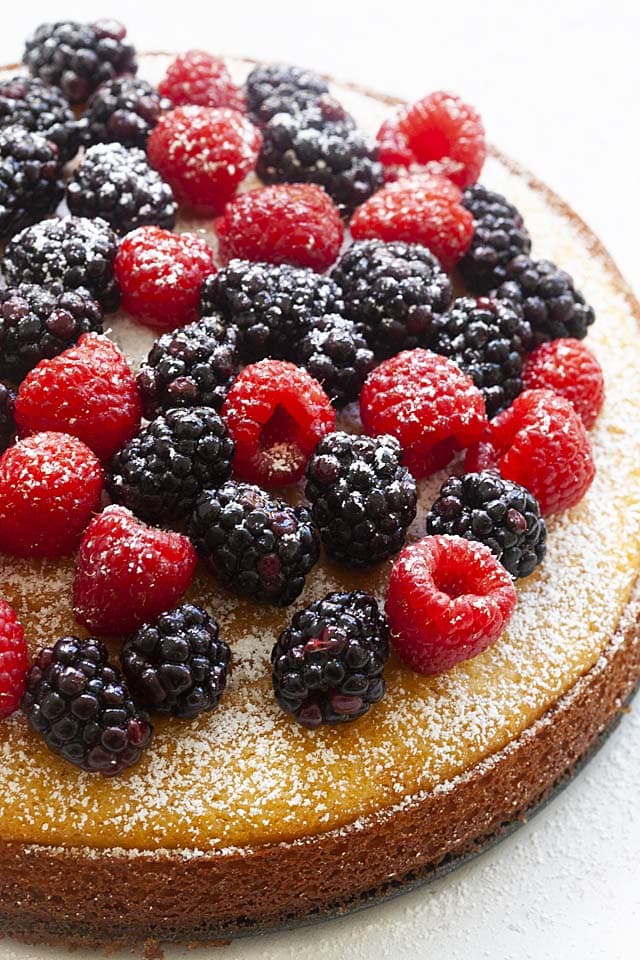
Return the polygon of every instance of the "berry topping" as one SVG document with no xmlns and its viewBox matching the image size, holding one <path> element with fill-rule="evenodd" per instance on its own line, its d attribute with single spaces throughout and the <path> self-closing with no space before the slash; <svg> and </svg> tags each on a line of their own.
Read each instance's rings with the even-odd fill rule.
<svg viewBox="0 0 640 960">
<path fill-rule="evenodd" d="M 328 314 L 310 320 L 307 331 L 296 345 L 293 358 L 299 365 L 303 366 L 312 377 L 320 383 L 333 404 L 338 407 L 356 399 L 366 378 L 375 365 L 375 359 L 359 326 L 337 314 Z"/>
<path fill-rule="evenodd" d="M 15 397 L 14 393 L 4 384 L 0 382 L 0 454 L 11 444 L 15 431 L 15 421 L 14 417 Z"/>
<path fill-rule="evenodd" d="M 0 720 L 4 719 L 16 711 L 20 705 L 21 698 L 24 691 L 26 678 L 29 666 L 28 653 L 24 637 L 23 629 L 15 613 L 9 604 L 0 598 Z"/>
<path fill-rule="evenodd" d="M 514 258 L 530 251 L 531 241 L 519 211 L 500 194 L 488 190 L 477 183 L 463 192 L 462 204 L 472 214 L 474 229 L 471 245 L 458 265 L 461 274 L 468 288 L 475 293 L 485 293 L 498 286 L 505 280 L 507 264 Z"/>
<path fill-rule="evenodd" d="M 62 173 L 57 147 L 39 133 L 29 133 L 19 126 L 8 126 L 0 129 L 0 242 L 4 242 L 21 229 L 35 223 L 55 210 L 63 195 Z"/>
<path fill-rule="evenodd" d="M 118 142 L 128 147 L 145 147 L 149 134 L 159 120 L 164 104 L 158 92 L 146 81 L 132 76 L 124 76 L 104 83 L 97 89 L 88 102 L 86 114 L 89 140 L 94 143 L 107 142 Z"/>
<path fill-rule="evenodd" d="M 47 140 L 57 147 L 60 162 L 65 163 L 74 156 L 85 137 L 86 120 L 77 120 L 60 90 L 45 83 L 38 79 L 25 76 L 17 76 L 0 82 L 0 128 L 16 125 L 28 131 L 43 134 Z"/>
<path fill-rule="evenodd" d="M 525 389 L 549 389 L 570 401 L 581 418 L 586 429 L 592 428 L 602 408 L 604 400 L 604 386 L 603 371 L 593 353 L 580 341 L 573 339 L 558 339 L 541 345 L 527 358 L 522 377 Z"/>
<path fill-rule="evenodd" d="M 246 95 L 249 114 L 254 122 L 261 124 L 265 123 L 278 112 L 290 113 L 302 108 L 316 104 L 328 91 L 328 86 L 325 80 L 317 74 L 294 65 L 274 64 L 260 64 L 254 67 L 248 76 L 246 83 Z"/>
<path fill-rule="evenodd" d="M 193 105 L 216 108 L 230 108 L 242 111 L 244 107 L 242 94 L 233 82 L 224 61 L 201 50 L 189 50 L 172 61 L 158 87 L 158 92 L 175 106 Z"/>
</svg>

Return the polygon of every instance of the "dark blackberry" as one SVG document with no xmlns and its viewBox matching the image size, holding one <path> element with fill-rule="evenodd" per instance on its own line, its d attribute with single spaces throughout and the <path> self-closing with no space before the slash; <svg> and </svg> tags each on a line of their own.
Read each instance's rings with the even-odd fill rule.
<svg viewBox="0 0 640 960">
<path fill-rule="evenodd" d="M 220 410 L 230 386 L 238 371 L 235 326 L 227 327 L 218 316 L 211 316 L 164 334 L 155 341 L 146 361 L 141 367 L 137 377 L 137 384 L 143 403 L 145 416 L 151 419 L 163 410 L 180 407 L 205 406 Z"/>
<path fill-rule="evenodd" d="M 5 384 L 0 383 L 0 454 L 9 447 L 12 441 L 15 431 L 14 411 L 15 395 Z"/>
<path fill-rule="evenodd" d="M 510 404 L 523 389 L 522 374 L 524 357 L 532 342 L 531 328 L 517 307 L 508 302 L 486 298 L 458 298 L 447 313 L 434 319 L 431 343 L 431 350 L 454 360 L 483 392 L 488 417 L 492 417 Z"/>
<path fill-rule="evenodd" d="M 381 700 L 385 692 L 385 682 L 382 674 L 389 656 L 388 625 L 374 598 L 363 591 L 329 593 L 296 614 L 290 626 L 281 633 L 272 651 L 272 679 L 276 700 L 284 711 L 291 714 L 305 727 L 313 729 L 324 723 L 339 723 L 354 720 L 366 713 L 372 704 Z"/>
<path fill-rule="evenodd" d="M 595 313 L 592 307 L 586 303 L 581 293 L 575 289 L 572 277 L 549 260 L 534 261 L 525 255 L 514 258 L 508 265 L 505 273 L 506 279 L 495 292 L 496 297 L 514 302 L 522 309 L 525 318 L 531 325 L 534 346 L 546 341 L 562 338 L 582 339 L 586 336 L 588 328 L 595 320 Z"/>
<path fill-rule="evenodd" d="M 284 501 L 274 498 L 258 486 L 230 481 L 216 490 L 205 490 L 197 500 L 190 525 L 190 535 L 199 554 L 208 564 L 225 587 L 256 601 L 282 606 L 290 605 L 303 590 L 306 576 L 319 558 L 319 539 L 308 510 L 302 506 L 292 507 Z"/>
<path fill-rule="evenodd" d="M 375 365 L 374 355 L 357 325 L 338 314 L 328 314 L 312 320 L 307 331 L 297 343 L 294 356 L 295 362 L 302 366 L 320 383 L 334 405 L 338 407 L 357 399 L 366 378 Z"/>
<path fill-rule="evenodd" d="M 26 689 L 21 706 L 32 730 L 42 735 L 49 749 L 86 771 L 111 776 L 118 774 L 137 763 L 151 739 L 152 727 L 147 715 L 137 709 L 121 676 L 109 662 L 107 649 L 101 641 L 93 638 L 83 640 L 71 636 L 58 640 L 53 648 L 46 648 L 40 651 L 28 675 Z"/>
<path fill-rule="evenodd" d="M 124 41 L 127 29 L 115 20 L 101 20 L 92 24 L 68 21 L 41 24 L 27 41 L 23 60 L 32 75 L 38 77 L 46 83 L 59 86 L 70 104 L 84 103 L 93 91 L 102 83 L 124 73 L 135 73 L 137 69 L 134 47 Z"/>
<path fill-rule="evenodd" d="M 8 126 L 19 126 L 31 132 L 40 133 L 57 146 L 60 160 L 64 164 L 75 155 L 80 145 L 84 142 L 86 134 L 86 119 L 77 120 L 72 110 L 59 89 L 50 86 L 35 78 L 20 76 L 0 82 L 0 128 Z"/>
<path fill-rule="evenodd" d="M 450 478 L 443 484 L 439 496 L 426 516 L 426 530 L 429 535 L 451 535 L 481 542 L 488 546 L 514 578 L 527 577 L 545 557 L 547 531 L 537 500 L 525 487 L 501 477 L 497 472 L 486 471 Z"/>
<path fill-rule="evenodd" d="M 77 342 L 81 335 L 88 332 L 103 333 L 103 317 L 101 307 L 86 290 L 65 291 L 60 283 L 52 282 L 47 287 L 27 283 L 0 289 L 0 376 L 19 382 L 40 360 L 55 357 Z"/>
<path fill-rule="evenodd" d="M 530 253 L 531 241 L 519 211 L 500 194 L 488 190 L 483 186 L 476 184 L 463 191 L 462 203 L 471 214 L 474 221 L 474 231 L 470 247 L 457 266 L 470 292 L 483 294 L 498 286 L 505 280 L 507 264 L 516 256 Z"/>
<path fill-rule="evenodd" d="M 113 500 L 125 506 L 142 519 L 156 522 L 182 518 L 188 515 L 202 490 L 224 483 L 230 474 L 234 445 L 227 435 L 226 426 L 214 409 L 206 407 L 194 407 L 187 409 L 171 409 L 148 424 L 111 459 L 105 484 Z"/>
<path fill-rule="evenodd" d="M 163 614 L 152 624 L 145 624 L 125 641 L 120 657 L 124 674 L 136 700 L 148 708 L 183 718 L 190 718 L 217 707 L 225 688 L 230 657 L 230 647 L 218 638 L 218 623 L 203 609 L 191 604 L 186 604 Z"/>
<path fill-rule="evenodd" d="M 155 127 L 165 106 L 168 107 L 168 102 L 163 100 L 157 90 L 144 80 L 131 76 L 124 76 L 102 83 L 89 100 L 85 116 L 88 126 L 88 136 L 91 143 L 110 142 L 119 142 L 126 146 L 144 148 L 151 130 Z"/>
<path fill-rule="evenodd" d="M 280 64 L 258 64 L 250 73 L 246 82 L 246 96 L 248 112 L 253 122 L 260 125 L 266 122 L 277 113 L 290 111 L 310 106 L 317 102 L 319 98 L 328 93 L 328 84 L 320 75 L 296 66 Z"/>
<path fill-rule="evenodd" d="M 17 125 L 0 129 L 0 242 L 5 242 L 18 231 L 34 223 L 53 212 L 62 198 L 64 191 L 62 179 L 62 170 L 57 148 L 39 133 L 30 133 Z"/>
<path fill-rule="evenodd" d="M 374 239 L 354 242 L 338 261 L 331 275 L 342 291 L 345 305 L 345 315 L 360 325 L 369 345 L 378 359 L 388 358 L 403 350 L 427 346 L 434 315 L 442 313 L 450 305 L 453 294 L 451 282 L 432 253 L 422 245 L 399 242 L 386 243 L 381 240 Z"/>
<path fill-rule="evenodd" d="M 177 208 L 172 189 L 149 164 L 144 151 L 134 147 L 128 148 L 119 143 L 97 144 L 89 148 L 66 186 L 67 203 L 72 214 L 91 218 L 100 217 L 119 233 L 124 234 L 140 226 L 153 225 L 169 230 L 174 228 Z"/>
<path fill-rule="evenodd" d="M 401 466 L 402 451 L 399 442 L 389 435 L 370 437 L 337 432 L 329 435 L 321 441 L 307 467 L 306 495 L 312 505 L 312 514 L 328 554 L 335 559 L 352 566 L 361 567 L 379 563 L 401 549 L 408 528 L 416 515 L 417 495 L 416 482 L 405 466 Z"/>
</svg>

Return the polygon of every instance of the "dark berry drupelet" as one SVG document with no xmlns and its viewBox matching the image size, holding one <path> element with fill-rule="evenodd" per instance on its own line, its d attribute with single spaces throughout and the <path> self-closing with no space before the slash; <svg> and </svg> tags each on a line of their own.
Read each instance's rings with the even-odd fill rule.
<svg viewBox="0 0 640 960">
<path fill-rule="evenodd" d="M 589 327 L 595 320 L 595 312 L 580 292 L 575 289 L 573 278 L 550 261 L 544 260 L 535 261 L 524 255 L 513 259 L 506 267 L 505 280 L 496 291 L 497 297 L 512 301 L 520 307 L 532 330 L 534 345 L 560 338 L 584 339 Z"/>
<path fill-rule="evenodd" d="M 523 389 L 522 376 L 524 357 L 532 342 L 531 329 L 518 307 L 508 302 L 486 298 L 466 298 L 457 299 L 448 312 L 434 319 L 431 342 L 431 349 L 457 363 L 483 393 L 488 417 L 492 417 L 510 404 Z"/>
<path fill-rule="evenodd" d="M 463 192 L 462 203 L 471 214 L 474 222 L 474 231 L 471 245 L 457 266 L 470 292 L 483 294 L 497 287 L 505 280 L 507 264 L 516 256 L 530 253 L 531 241 L 520 213 L 505 197 L 476 183 Z"/>
<path fill-rule="evenodd" d="M 107 489 L 114 501 L 125 506 L 142 519 L 157 522 L 183 518 L 190 513 L 197 498 L 204 489 L 224 483 L 230 475 L 234 446 L 223 421 L 214 409 L 207 407 L 194 407 L 187 409 L 171 409 L 148 424 L 111 459 L 106 481 Z"/>
<path fill-rule="evenodd" d="M 253 122 L 262 125 L 278 112 L 290 112 L 314 105 L 322 97 L 328 93 L 328 85 L 322 77 L 312 72 L 296 66 L 280 64 L 258 64 L 249 74 L 246 83 L 246 96 L 248 112 Z"/>
<path fill-rule="evenodd" d="M 0 129 L 0 243 L 6 241 L 18 231 L 47 216 L 55 210 L 63 195 L 62 167 L 59 159 L 57 147 L 39 133 L 30 133 L 17 125 Z"/>
<path fill-rule="evenodd" d="M 163 110 L 169 106 L 168 102 L 163 100 L 157 90 L 144 80 L 133 76 L 124 76 L 102 83 L 90 98 L 85 116 L 88 127 L 88 137 L 91 143 L 110 142 L 119 142 L 126 146 L 144 148 L 150 133 L 157 123 Z"/>
<path fill-rule="evenodd" d="M 71 214 L 92 219 L 98 217 L 103 218 L 117 233 L 124 234 L 140 226 L 153 225 L 169 230 L 175 225 L 177 206 L 172 189 L 148 163 L 145 152 L 135 147 L 128 148 L 118 143 L 96 144 L 89 148 L 66 186 L 66 198 Z"/>
<path fill-rule="evenodd" d="M 342 563 L 358 567 L 379 563 L 402 548 L 408 528 L 416 515 L 417 495 L 416 482 L 405 466 L 401 466 L 402 451 L 399 442 L 389 435 L 370 437 L 338 432 L 330 435 L 321 441 L 307 467 L 306 494 L 312 505 L 312 514 L 328 554 Z"/>
<path fill-rule="evenodd" d="M 272 679 L 276 700 L 284 711 L 293 715 L 303 726 L 313 729 L 324 723 L 339 723 L 354 720 L 366 713 L 372 704 L 381 700 L 385 692 L 383 671 L 389 656 L 388 625 L 374 597 L 362 591 L 330 593 L 296 614 L 290 626 L 282 632 L 272 651 Z"/>
<path fill-rule="evenodd" d="M 4 384 L 0 382 L 0 454 L 11 444 L 15 431 L 14 409 L 15 401 L 15 394 Z"/>
<path fill-rule="evenodd" d="M 197 500 L 190 525 L 190 535 L 198 552 L 225 586 L 239 594 L 257 601 L 282 606 L 291 604 L 303 590 L 306 576 L 319 558 L 319 539 L 308 510 L 302 506 L 293 507 L 269 494 L 258 486 L 230 481 L 217 490 L 205 490 Z"/>
<path fill-rule="evenodd" d="M 40 360 L 53 358 L 75 344 L 84 333 L 92 332 L 103 333 L 103 315 L 100 305 L 83 288 L 67 292 L 58 281 L 45 286 L 23 283 L 18 286 L 0 289 L 0 376 L 19 382 Z"/>
<path fill-rule="evenodd" d="M 85 289 L 107 311 L 116 310 L 121 296 L 114 274 L 114 263 L 118 248 L 118 237 L 104 220 L 70 217 L 45 220 L 24 229 L 9 241 L 0 265 L 7 285 L 27 283 L 48 286 L 58 281 L 67 290 Z"/>
<path fill-rule="evenodd" d="M 427 346 L 434 315 L 442 313 L 450 305 L 453 294 L 451 282 L 432 253 L 422 245 L 399 242 L 386 243 L 381 240 L 374 239 L 354 242 L 338 261 L 331 275 L 342 291 L 346 316 L 360 325 L 368 343 L 378 359 L 385 359 L 403 350 Z"/>
<path fill-rule="evenodd" d="M 107 649 L 101 641 L 93 638 L 82 640 L 70 636 L 60 640 L 52 647 L 40 651 L 27 677 L 27 686 L 21 705 L 31 728 L 43 736 L 49 749 L 86 771 L 111 776 L 118 774 L 137 763 L 151 739 L 152 727 L 146 714 L 138 710 L 132 700 L 127 686 L 118 672 L 109 662 Z"/>
<path fill-rule="evenodd" d="M 183 718 L 190 718 L 217 707 L 225 688 L 230 657 L 229 645 L 219 639 L 218 623 L 203 609 L 191 604 L 186 604 L 163 614 L 152 624 L 145 624 L 132 636 L 126 639 L 120 657 L 123 671 L 135 700 L 148 708 Z"/>
<path fill-rule="evenodd" d="M 0 82 L 0 128 L 16 125 L 30 132 L 40 133 L 58 148 L 59 159 L 63 164 L 72 158 L 86 138 L 86 119 L 77 120 L 72 110 L 59 89 L 48 85 L 36 78 L 20 76 Z"/>
<path fill-rule="evenodd" d="M 338 407 L 357 399 L 366 378 L 375 365 L 374 355 L 357 325 L 338 314 L 328 314 L 311 320 L 307 333 L 297 343 L 294 357 L 295 361 L 309 372 L 322 386 L 334 405 Z"/>
<path fill-rule="evenodd" d="M 527 577 L 545 557 L 547 532 L 537 499 L 525 487 L 501 477 L 493 470 L 450 478 L 443 484 L 438 498 L 427 515 L 426 530 L 428 535 L 451 535 L 481 542 L 488 546 L 514 578 Z"/>
<path fill-rule="evenodd" d="M 150 419 L 162 411 L 170 408 L 204 406 L 220 410 L 230 386 L 238 371 L 235 327 L 225 325 L 218 316 L 210 316 L 166 334 L 155 341 L 146 361 L 141 367 L 137 377 L 137 384 L 143 403 L 145 416 Z"/>
</svg>

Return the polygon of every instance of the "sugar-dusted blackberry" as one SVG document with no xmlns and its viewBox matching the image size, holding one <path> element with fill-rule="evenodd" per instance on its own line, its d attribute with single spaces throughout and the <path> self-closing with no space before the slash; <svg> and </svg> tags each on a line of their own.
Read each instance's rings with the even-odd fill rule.
<svg viewBox="0 0 640 960">
<path fill-rule="evenodd" d="M 446 313 L 434 319 L 431 342 L 431 350 L 455 361 L 482 391 L 485 401 L 487 414 L 490 418 L 508 406 L 523 389 L 522 376 L 524 357 L 532 342 L 531 327 L 517 306 L 508 302 L 485 297 L 477 299 L 467 297 L 457 299 Z"/>
<path fill-rule="evenodd" d="M 399 242 L 386 243 L 382 240 L 373 239 L 354 242 L 338 261 L 331 275 L 340 288 L 344 298 L 346 316 L 360 325 L 368 343 L 378 360 L 390 357 L 403 350 L 428 345 L 434 315 L 442 313 L 450 305 L 453 294 L 451 282 L 432 253 L 422 245 Z"/>
<path fill-rule="evenodd" d="M 91 24 L 69 21 L 62 21 L 41 24 L 27 40 L 23 59 L 31 74 L 49 84 L 59 86 L 70 104 L 83 103 L 100 84 L 124 73 L 135 73 L 137 69 L 134 47 L 125 41 L 126 27 L 114 20 L 101 20 Z"/>
<path fill-rule="evenodd" d="M 4 384 L 0 382 L 0 453 L 2 453 L 11 443 L 15 430 L 14 409 L 15 403 L 15 394 Z"/>
<path fill-rule="evenodd" d="M 376 363 L 374 355 L 365 338 L 356 324 L 338 314 L 328 314 L 312 319 L 308 330 L 296 344 L 294 360 L 318 380 L 334 405 L 338 407 L 357 399 L 365 379 Z"/>
<path fill-rule="evenodd" d="M 225 688 L 231 648 L 219 636 L 218 624 L 205 610 L 192 604 L 185 604 L 177 608 L 161 614 L 154 623 L 145 624 L 125 640 L 120 657 L 124 674 L 136 701 L 151 709 L 183 718 L 190 718 L 217 707 Z"/>
<path fill-rule="evenodd" d="M 87 291 L 81 288 L 71 291 L 64 290 L 59 282 L 55 281 L 43 286 L 35 284 L 25 283 L 0 289 L 0 376 L 18 382 L 42 359 L 49 359 L 58 355 L 78 341 L 82 334 L 90 332 L 102 333 L 103 314 L 100 306 Z"/>
<path fill-rule="evenodd" d="M 525 318 L 531 324 L 534 346 L 543 342 L 561 338 L 583 339 L 596 318 L 594 310 L 574 286 L 573 278 L 550 261 L 546 260 L 533 261 L 530 257 L 523 255 L 512 259 L 505 269 L 505 279 L 494 294 L 499 298 L 512 301 L 521 308 Z"/>
<path fill-rule="evenodd" d="M 47 85 L 38 79 L 25 76 L 19 76 L 0 82 L 0 128 L 8 126 L 19 126 L 31 132 L 43 134 L 47 140 L 56 145 L 61 163 L 65 163 L 75 155 L 80 145 L 84 142 L 86 134 L 86 120 L 76 118 L 68 103 L 58 88 Z"/>
<path fill-rule="evenodd" d="M 426 516 L 426 531 L 428 535 L 451 535 L 481 542 L 487 545 L 514 578 L 527 577 L 545 557 L 547 530 L 538 502 L 529 490 L 517 483 L 502 478 L 496 471 L 483 471 L 450 478 L 443 484 L 439 496 Z"/>
<path fill-rule="evenodd" d="M 284 501 L 274 498 L 258 486 L 230 481 L 216 490 L 205 490 L 197 500 L 189 528 L 190 535 L 198 552 L 225 586 L 239 594 L 260 602 L 283 606 L 291 604 L 303 590 L 306 576 L 319 558 L 319 538 L 308 510 L 303 506 L 292 507 Z"/>
<path fill-rule="evenodd" d="M 6 247 L 4 256 L 0 264 L 6 283 L 10 285 L 27 283 L 49 286 L 58 282 L 67 290 L 85 289 L 107 312 L 117 309 L 120 297 L 118 286 L 114 276 L 114 263 L 118 248 L 118 237 L 104 220 L 69 216 L 64 218 L 45 220 L 26 228 L 12 238 Z"/>
<path fill-rule="evenodd" d="M 351 566 L 362 567 L 378 563 L 400 550 L 408 528 L 416 515 L 417 495 L 416 482 L 405 466 L 401 466 L 402 451 L 399 442 L 389 434 L 371 437 L 338 432 L 329 435 L 321 441 L 307 467 L 306 495 L 312 506 L 312 514 L 328 554 L 335 559 Z"/>
<path fill-rule="evenodd" d="M 281 633 L 271 653 L 273 687 L 276 699 L 282 709 L 304 726 L 313 729 L 324 723 L 339 723 L 354 720 L 366 713 L 372 704 L 381 700 L 385 692 L 383 671 L 389 656 L 389 643 L 387 622 L 375 599 L 367 593 L 358 590 L 351 592 L 333 592 L 314 602 L 294 616 L 290 626 Z"/>
<path fill-rule="evenodd" d="M 483 294 L 498 286 L 505 280 L 507 264 L 516 256 L 530 253 L 531 241 L 520 212 L 501 194 L 491 191 L 478 183 L 463 191 L 462 202 L 473 218 L 474 233 L 470 246 L 457 266 L 469 290 L 474 293 Z"/>
<path fill-rule="evenodd" d="M 5 242 L 17 232 L 47 216 L 55 210 L 63 195 L 62 168 L 56 146 L 48 141 L 43 134 L 26 132 L 21 126 L 0 127 L 0 243 Z"/>
<path fill-rule="evenodd" d="M 222 484 L 230 475 L 234 446 L 218 413 L 210 407 L 193 407 L 186 409 L 171 409 L 148 424 L 111 459 L 105 484 L 113 500 L 125 506 L 142 519 L 157 522 L 182 518 L 188 515 L 202 490 Z"/>
<path fill-rule="evenodd" d="M 49 749 L 88 772 L 96 772 L 106 776 L 116 775 L 137 763 L 151 739 L 152 727 L 147 715 L 139 710 L 133 702 L 128 687 L 108 658 L 108 650 L 100 640 L 92 638 L 83 640 L 70 636 L 58 640 L 54 646 L 40 650 L 29 673 L 21 707 L 32 729 L 43 736 Z"/>
<path fill-rule="evenodd" d="M 296 66 L 277 64 L 260 64 L 254 67 L 248 76 L 246 83 L 246 93 L 247 105 L 250 118 L 259 125 L 265 123 L 275 114 L 281 112 L 289 112 L 312 105 L 317 102 L 319 98 L 328 93 L 328 84 L 322 77 L 315 73 Z"/>
<path fill-rule="evenodd" d="M 157 90 L 146 81 L 138 77 L 127 75 L 106 82 L 100 85 L 90 98 L 85 115 L 88 128 L 88 138 L 92 143 L 107 142 L 119 142 L 126 146 L 144 148 L 150 133 L 157 123 L 163 110 L 168 107 L 168 101 L 163 100 Z"/>
<path fill-rule="evenodd" d="M 66 198 L 71 214 L 92 219 L 100 217 L 119 233 L 124 234 L 140 226 L 153 225 L 169 230 L 175 225 L 177 205 L 171 188 L 149 164 L 144 151 L 135 147 L 128 148 L 119 143 L 96 144 L 89 148 L 66 186 Z"/>
</svg>

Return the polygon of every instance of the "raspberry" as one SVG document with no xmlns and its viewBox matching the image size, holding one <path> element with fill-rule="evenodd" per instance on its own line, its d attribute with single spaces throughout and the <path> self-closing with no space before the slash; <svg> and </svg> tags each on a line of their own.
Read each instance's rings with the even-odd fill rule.
<svg viewBox="0 0 640 960">
<path fill-rule="evenodd" d="M 23 557 L 55 557 L 69 554 L 75 549 L 92 515 L 99 507 L 103 483 L 103 471 L 93 452 L 76 438 L 58 432 L 44 432 L 17 442 L 0 457 L 0 552 Z"/>
<path fill-rule="evenodd" d="M 188 539 L 180 534 L 146 526 L 122 506 L 109 506 L 91 522 L 80 545 L 73 589 L 73 609 L 78 622 L 99 634 L 124 634 L 133 632 L 145 623 L 155 621 L 159 615 L 176 604 L 188 588 L 194 576 L 197 560 L 195 552 Z"/>
<path fill-rule="evenodd" d="M 16 125 L 28 131 L 42 133 L 48 141 L 56 145 L 61 162 L 66 163 L 75 155 L 86 134 L 86 119 L 77 120 L 60 90 L 45 83 L 38 79 L 25 76 L 17 76 L 0 82 L 0 128 Z"/>
<path fill-rule="evenodd" d="M 228 204 L 223 215 L 215 224 L 219 240 L 219 254 L 224 264 L 234 257 L 277 264 L 282 263 L 324 271 L 336 260 L 342 244 L 344 231 L 339 210 L 322 188 L 312 184 L 282 184 L 242 194 Z"/>
<path fill-rule="evenodd" d="M 93 334 L 83 335 L 77 346 L 67 350 L 54 359 L 41 361 L 26 377 L 19 389 L 15 407 L 16 424 L 21 437 L 44 431 L 56 431 L 70 434 L 83 442 L 103 461 L 107 459 L 134 435 L 140 425 L 141 405 L 134 377 L 122 353 L 109 339 Z"/>
<path fill-rule="evenodd" d="M 439 673 L 482 652 L 499 638 L 513 614 L 516 602 L 516 592 L 510 575 L 486 545 L 455 536 L 427 537 L 403 550 L 391 569 L 386 605 L 393 647 L 412 670 L 421 674 Z"/>
<path fill-rule="evenodd" d="M 246 87 L 247 103 L 251 119 L 258 124 L 266 123 L 275 113 L 290 112 L 316 104 L 324 95 L 328 94 L 328 84 L 319 75 L 299 67 L 275 63 L 277 64 L 257 64 L 247 76 Z"/>
<path fill-rule="evenodd" d="M 305 371 L 288 362 L 267 359 L 245 367 L 232 385 L 222 410 L 222 414 L 235 445 L 234 471 L 243 479 L 267 486 L 277 486 L 292 483 L 302 478 L 308 461 L 319 441 L 334 428 L 335 411 L 319 383 Z"/>
<path fill-rule="evenodd" d="M 174 108 L 161 119 L 149 137 L 147 149 L 150 163 L 172 187 L 177 200 L 200 214 L 220 214 L 246 176 L 255 166 L 262 140 L 260 133 L 245 116 L 236 110 L 195 106 Z"/>
<path fill-rule="evenodd" d="M 29 663 L 28 654 L 22 627 L 15 613 L 8 603 L 0 598 L 0 720 L 5 719 L 18 709 L 25 685 Z"/>
<path fill-rule="evenodd" d="M 481 392 L 453 361 L 422 349 L 403 352 L 379 365 L 369 376 L 362 390 L 360 401 L 361 419 L 366 432 L 372 435 L 390 434 L 399 440 L 404 452 L 403 461 L 416 478 L 426 476 L 445 466 L 456 451 L 481 438 L 486 425 L 485 406 Z"/>
<path fill-rule="evenodd" d="M 523 373 L 524 389 L 549 389 L 570 401 L 581 418 L 586 429 L 592 428 L 602 408 L 604 400 L 604 382 L 602 369 L 593 353 L 580 341 L 568 338 L 564 338 L 541 344 L 527 359 Z"/>
<path fill-rule="evenodd" d="M 169 66 L 165 75 L 158 85 L 158 92 L 169 100 L 174 107 L 192 105 L 215 108 L 230 108 L 241 111 L 245 108 L 241 92 L 234 83 L 224 61 L 200 50 L 190 50 L 174 59 Z"/>
<path fill-rule="evenodd" d="M 121 289 L 122 308 L 150 327 L 160 330 L 169 330 L 197 319 L 201 285 L 204 279 L 215 270 L 213 252 L 207 243 L 199 237 L 188 233 L 177 235 L 153 226 L 146 226 L 134 230 L 123 239 L 115 263 L 115 273 Z"/>
<path fill-rule="evenodd" d="M 522 392 L 509 408 L 501 413 L 488 425 L 481 443 L 468 450 L 465 465 L 467 472 L 496 467 L 503 477 L 525 486 L 538 500 L 542 514 L 547 515 L 565 510 L 577 504 L 584 496 L 592 482 L 596 471 L 589 439 L 582 422 L 569 400 L 543 389 Z"/>
<path fill-rule="evenodd" d="M 5 242 L 18 231 L 37 222 L 54 212 L 63 195 L 62 168 L 56 146 L 39 133 L 30 133 L 18 126 L 0 127 L 0 242 Z"/>
<path fill-rule="evenodd" d="M 128 147 L 137 147 L 144 148 L 151 130 L 155 127 L 166 104 L 155 89 L 144 80 L 131 76 L 124 76 L 101 84 L 89 100 L 85 116 L 88 127 L 88 137 L 91 143 L 110 142 L 118 142 Z"/>
</svg>

